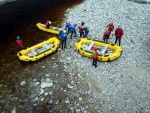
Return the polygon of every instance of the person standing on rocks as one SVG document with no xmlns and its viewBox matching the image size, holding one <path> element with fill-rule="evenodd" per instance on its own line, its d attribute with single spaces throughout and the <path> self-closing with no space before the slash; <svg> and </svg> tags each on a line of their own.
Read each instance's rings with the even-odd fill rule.
<svg viewBox="0 0 150 113">
<path fill-rule="evenodd" d="M 64 30 L 62 35 L 60 35 L 61 45 L 62 50 L 64 48 L 66 48 L 66 42 L 68 39 L 68 37 L 65 30 Z"/>
<path fill-rule="evenodd" d="M 23 49 L 23 43 L 21 39 L 20 40 L 20 36 L 17 36 L 16 42 L 17 44 L 20 48 L 21 49 Z"/>
<path fill-rule="evenodd" d="M 68 35 L 69 32 L 69 26 L 71 26 L 71 23 L 70 22 L 66 22 L 65 31 L 66 29 Z"/>
<path fill-rule="evenodd" d="M 114 30 L 114 26 L 113 22 L 111 22 L 107 25 L 106 29 L 107 27 L 110 32 L 110 35 L 113 30 Z"/>
<path fill-rule="evenodd" d="M 59 34 L 58 35 L 61 40 L 61 37 L 64 33 L 62 28 L 59 29 Z"/>
<path fill-rule="evenodd" d="M 76 28 L 77 24 L 76 24 L 69 26 L 69 31 L 68 31 L 69 33 L 71 29 L 71 33 L 70 37 L 72 40 L 72 37 L 73 33 L 75 38 L 76 36 Z"/>
<path fill-rule="evenodd" d="M 89 29 L 88 27 L 84 27 L 84 33 L 83 37 L 87 37 L 86 38 L 88 37 Z"/>
<path fill-rule="evenodd" d="M 83 29 L 84 31 L 84 27 L 83 27 L 85 23 L 83 22 L 82 21 L 81 25 L 78 26 L 79 31 L 80 35 L 80 38 L 83 37 L 84 33 Z"/>
<path fill-rule="evenodd" d="M 115 45 L 119 39 L 119 47 L 121 43 L 121 39 L 124 33 L 124 32 L 121 25 L 119 25 L 117 29 L 115 31 L 115 35 L 116 39 L 115 40 Z"/>
<path fill-rule="evenodd" d="M 97 50 L 94 50 L 93 53 L 93 57 L 92 55 L 93 61 L 92 66 L 95 66 L 95 69 L 97 67 L 98 55 L 98 54 Z"/>
<path fill-rule="evenodd" d="M 110 31 L 108 29 L 104 32 L 103 37 L 104 42 L 107 42 L 110 35 Z"/>
</svg>

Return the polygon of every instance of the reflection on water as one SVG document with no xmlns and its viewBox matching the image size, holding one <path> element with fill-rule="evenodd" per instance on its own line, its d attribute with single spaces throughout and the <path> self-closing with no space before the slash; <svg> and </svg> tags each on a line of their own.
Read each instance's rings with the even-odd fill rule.
<svg viewBox="0 0 150 113">
<path fill-rule="evenodd" d="M 39 61 L 31 63 L 21 62 L 16 55 L 19 50 L 19 49 L 16 44 L 15 40 L 17 35 L 20 35 L 22 40 L 23 40 L 25 47 L 26 48 L 43 41 L 47 39 L 52 36 L 56 36 L 56 35 L 44 32 L 40 30 L 36 27 L 36 23 L 39 22 L 43 23 L 48 19 L 52 21 L 54 26 L 60 27 L 64 12 L 67 8 L 71 7 L 80 3 L 84 1 L 80 0 L 48 0 L 16 0 L 18 1 L 6 3 L 2 5 L 0 5 L 0 26 L 1 24 L 0 33 L 0 57 L 1 55 L 0 64 L 0 79 L 5 78 L 9 76 L 18 76 L 19 73 L 21 73 L 25 72 L 25 74 L 28 74 L 29 72 L 26 73 L 27 68 L 34 68 L 38 66 L 42 62 L 46 61 L 46 59 L 51 56 L 49 56 Z M 40 71 L 37 68 L 36 71 Z"/>
</svg>

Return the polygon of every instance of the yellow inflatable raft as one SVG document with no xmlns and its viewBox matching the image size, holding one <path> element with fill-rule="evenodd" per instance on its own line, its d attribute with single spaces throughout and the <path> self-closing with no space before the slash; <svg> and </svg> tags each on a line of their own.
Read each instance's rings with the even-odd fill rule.
<svg viewBox="0 0 150 113">
<path fill-rule="evenodd" d="M 56 34 L 60 34 L 59 33 L 60 28 L 52 26 L 48 28 L 46 28 L 46 25 L 41 23 L 38 23 L 36 24 L 39 29 L 44 31 Z"/>
<path fill-rule="evenodd" d="M 88 57 L 92 57 L 93 53 L 93 50 L 91 49 L 95 48 L 97 49 L 98 55 L 98 60 L 103 61 L 111 61 L 116 59 L 120 57 L 122 53 L 123 50 L 122 47 L 121 47 L 116 44 L 107 43 L 100 41 L 92 39 L 82 38 L 80 38 L 75 44 L 77 51 L 81 54 Z"/>
<path fill-rule="evenodd" d="M 29 62 L 30 61 L 36 61 L 56 51 L 59 46 L 60 42 L 56 37 L 53 37 L 51 38 L 46 41 L 40 43 L 36 45 L 31 47 L 24 50 L 21 50 L 21 51 L 17 53 L 17 57 L 18 56 L 20 60 Z"/>
</svg>

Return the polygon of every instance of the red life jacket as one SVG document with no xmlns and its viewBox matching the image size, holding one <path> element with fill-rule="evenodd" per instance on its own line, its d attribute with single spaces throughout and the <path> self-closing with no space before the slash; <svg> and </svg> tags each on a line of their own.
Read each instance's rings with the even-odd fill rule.
<svg viewBox="0 0 150 113">
<path fill-rule="evenodd" d="M 78 27 L 80 32 L 82 32 L 84 29 L 84 27 L 80 25 Z"/>
<path fill-rule="evenodd" d="M 93 56 L 94 61 L 95 60 L 98 60 L 98 53 L 99 52 L 95 51 L 95 56 Z"/>
<path fill-rule="evenodd" d="M 48 19 L 45 23 L 46 27 L 48 25 L 50 21 Z"/>
<path fill-rule="evenodd" d="M 115 31 L 115 35 L 116 37 L 120 37 L 121 38 L 124 33 L 123 29 L 121 29 L 117 28 Z"/>
<path fill-rule="evenodd" d="M 103 38 L 107 37 L 105 36 L 110 36 L 110 31 L 108 30 L 106 30 L 103 35 Z"/>
<path fill-rule="evenodd" d="M 108 30 L 113 31 L 114 29 L 114 24 L 113 23 L 109 23 L 107 27 L 108 27 Z"/>
<path fill-rule="evenodd" d="M 19 47 L 23 47 L 23 44 L 21 40 L 16 40 L 16 42 Z"/>
</svg>

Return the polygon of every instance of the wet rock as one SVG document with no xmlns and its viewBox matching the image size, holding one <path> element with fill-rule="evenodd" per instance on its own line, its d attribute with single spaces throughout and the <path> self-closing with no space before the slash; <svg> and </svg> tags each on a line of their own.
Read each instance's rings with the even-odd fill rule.
<svg viewBox="0 0 150 113">
<path fill-rule="evenodd" d="M 38 96 L 37 93 L 34 93 L 30 95 L 29 98 L 32 99 L 33 99 Z"/>
<path fill-rule="evenodd" d="M 21 86 L 24 86 L 26 83 L 26 81 L 21 81 Z"/>
<path fill-rule="evenodd" d="M 53 85 L 53 83 L 51 81 L 50 83 L 42 82 L 41 84 L 41 88 L 52 87 Z"/>
<path fill-rule="evenodd" d="M 41 95 L 44 94 L 45 90 L 44 92 L 44 89 L 40 89 L 40 92 L 39 92 Z"/>
</svg>

